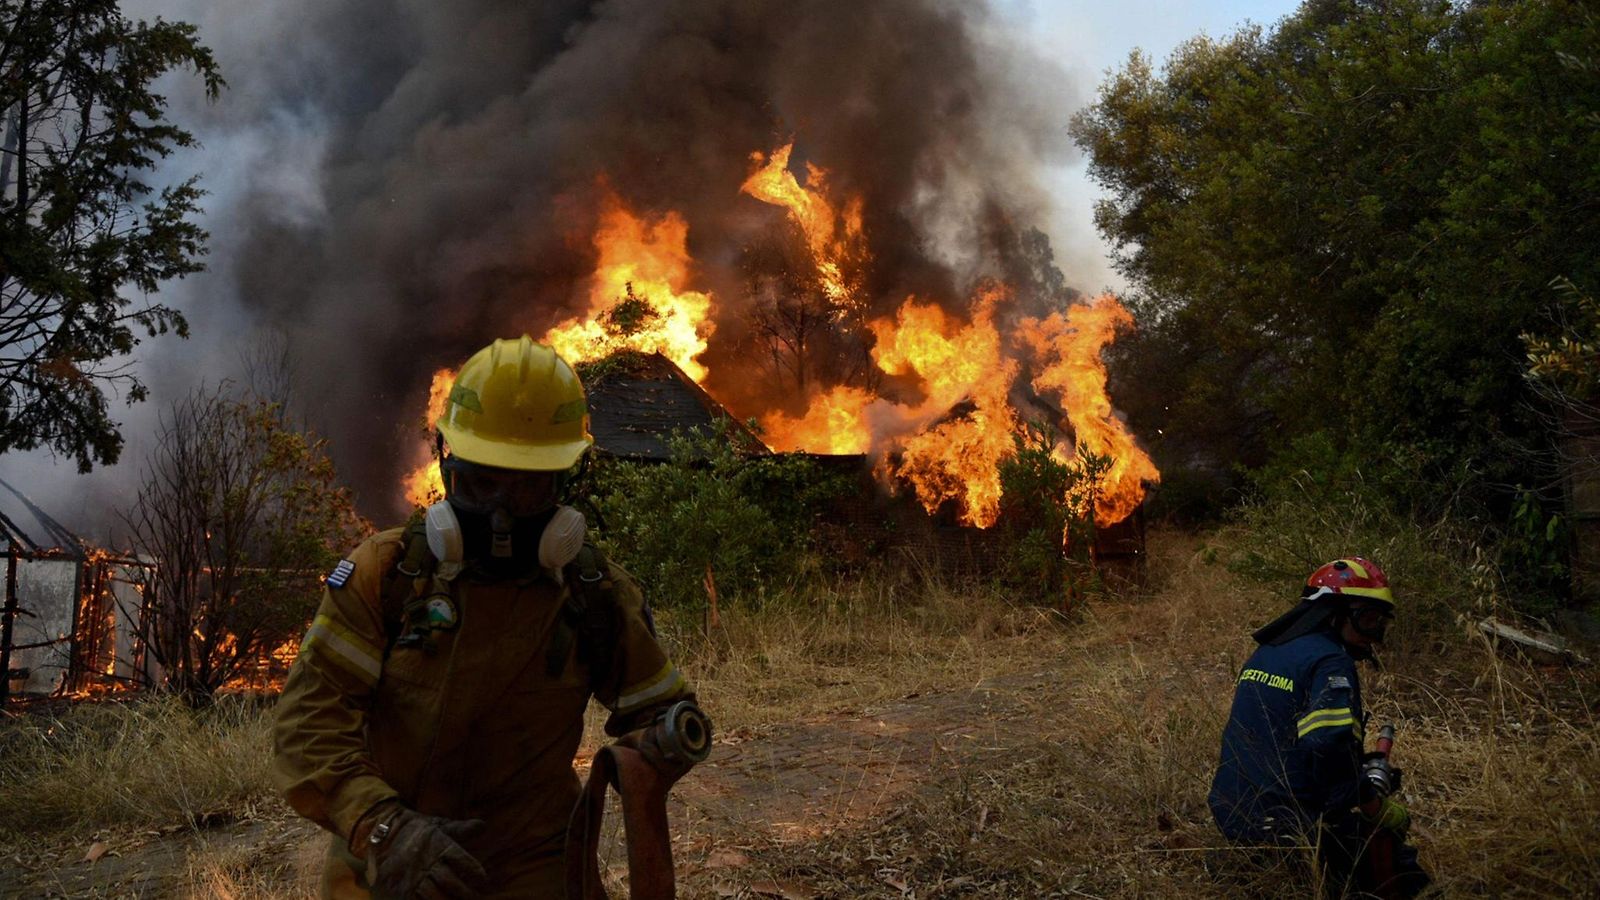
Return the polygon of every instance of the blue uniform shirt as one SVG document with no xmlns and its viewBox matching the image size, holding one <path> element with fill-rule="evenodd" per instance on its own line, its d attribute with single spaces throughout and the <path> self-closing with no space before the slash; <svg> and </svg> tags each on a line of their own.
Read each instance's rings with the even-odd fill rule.
<svg viewBox="0 0 1600 900">
<path fill-rule="evenodd" d="M 1231 711 L 1223 736 L 1219 764 L 1208 800 L 1220 829 L 1230 839 L 1266 843 L 1309 833 L 1308 827 L 1325 813 L 1352 809 L 1357 801 L 1364 720 L 1354 659 L 1333 634 L 1320 630 L 1277 645 L 1261 645 L 1239 674 Z"/>
</svg>

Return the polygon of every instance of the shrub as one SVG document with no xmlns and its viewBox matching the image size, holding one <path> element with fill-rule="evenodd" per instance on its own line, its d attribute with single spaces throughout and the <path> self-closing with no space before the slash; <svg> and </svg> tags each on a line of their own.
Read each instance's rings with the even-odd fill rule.
<svg viewBox="0 0 1600 900">
<path fill-rule="evenodd" d="M 1050 426 L 1026 422 L 1013 436 L 1015 452 L 1000 462 L 999 471 L 1002 488 L 1002 518 L 1010 543 L 1008 560 L 1001 574 L 1007 585 L 1032 602 L 1067 602 L 1100 586 L 1092 557 L 1095 540 L 1095 505 L 1110 458 L 1087 452 L 1070 462 L 1057 457 L 1057 439 Z"/>
<path fill-rule="evenodd" d="M 842 488 L 805 457 L 792 455 L 755 455 L 740 451 L 732 425 L 724 419 L 707 432 L 674 435 L 670 442 L 671 458 L 665 465 L 608 460 L 593 475 L 601 541 L 608 553 L 640 579 L 654 603 L 667 607 L 704 603 L 708 572 L 714 579 L 721 596 L 758 599 L 767 584 L 796 575 L 805 567 L 812 523 L 823 502 Z"/>
<path fill-rule="evenodd" d="M 1228 566 L 1238 574 L 1282 588 L 1286 605 L 1296 599 L 1305 578 L 1318 567 L 1341 556 L 1361 555 L 1381 565 L 1393 584 L 1400 613 L 1391 632 L 1391 643 L 1404 648 L 1423 634 L 1450 628 L 1460 615 L 1490 611 L 1504 594 L 1498 568 L 1483 550 L 1482 535 L 1467 522 L 1446 515 L 1429 522 L 1396 512 L 1381 494 L 1381 488 L 1355 477 L 1335 484 L 1318 482 L 1302 475 L 1240 505 L 1226 539 L 1235 548 L 1229 555 Z"/>
</svg>

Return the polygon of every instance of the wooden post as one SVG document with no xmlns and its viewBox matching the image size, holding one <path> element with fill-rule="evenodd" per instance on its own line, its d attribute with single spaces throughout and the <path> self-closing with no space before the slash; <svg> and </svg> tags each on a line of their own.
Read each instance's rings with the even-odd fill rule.
<svg viewBox="0 0 1600 900">
<path fill-rule="evenodd" d="M 17 554 L 15 543 L 11 542 L 8 547 L 4 613 L 0 613 L 0 708 L 4 707 L 9 700 L 11 651 L 13 640 L 13 623 L 19 608 L 16 588 Z"/>
<path fill-rule="evenodd" d="M 718 604 L 718 595 L 712 567 L 708 562 L 703 583 L 707 594 L 708 602 L 704 624 L 704 633 L 709 636 L 712 630 L 720 627 L 720 618 Z"/>
</svg>

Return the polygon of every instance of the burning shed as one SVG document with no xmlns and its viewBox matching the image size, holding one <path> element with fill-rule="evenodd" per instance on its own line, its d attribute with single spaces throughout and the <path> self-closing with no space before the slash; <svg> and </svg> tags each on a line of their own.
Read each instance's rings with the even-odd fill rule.
<svg viewBox="0 0 1600 900">
<path fill-rule="evenodd" d="M 149 565 L 97 549 L 55 520 L 12 485 L 0 479 L 0 536 L 5 540 L 5 603 L 0 609 L 0 662 L 6 670 L 5 682 L 0 685 L 0 703 L 13 694 L 41 695 L 84 688 L 96 682 L 130 683 L 149 679 L 138 636 L 143 597 L 135 586 L 137 573 Z"/>
</svg>

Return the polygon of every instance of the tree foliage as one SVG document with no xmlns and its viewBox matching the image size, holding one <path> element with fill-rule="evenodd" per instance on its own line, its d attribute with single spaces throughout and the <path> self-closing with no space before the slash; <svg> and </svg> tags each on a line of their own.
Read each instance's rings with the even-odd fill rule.
<svg viewBox="0 0 1600 900">
<path fill-rule="evenodd" d="M 165 687 L 191 698 L 203 698 L 302 631 L 317 603 L 319 575 L 366 531 L 345 488 L 339 485 L 322 441 L 290 425 L 280 403 L 251 394 L 200 390 L 174 405 L 164 417 L 135 502 L 122 516 L 136 550 L 155 564 L 143 586 L 145 607 L 140 636 L 165 672 Z"/>
<path fill-rule="evenodd" d="M 1527 351 L 1528 377 L 1538 385 L 1550 391 L 1553 399 L 1558 405 L 1578 405 L 1600 401 L 1600 301 L 1580 289 L 1565 277 L 1559 277 L 1551 284 L 1561 300 L 1556 310 L 1559 326 L 1555 333 L 1539 335 L 1527 334 L 1523 336 Z"/>
<path fill-rule="evenodd" d="M 120 391 L 130 403 L 146 398 L 143 386 L 123 361 L 143 334 L 188 333 L 180 312 L 148 298 L 163 282 L 200 271 L 206 233 L 192 220 L 202 193 L 193 179 L 157 190 L 144 180 L 162 157 L 195 143 L 191 134 L 165 120 L 166 99 L 151 88 L 170 69 L 192 68 L 212 98 L 224 84 L 209 50 L 197 42 L 193 26 L 179 22 L 133 23 L 122 16 L 115 0 L 0 0 L 0 351 L 0 452 L 44 446 L 75 459 L 80 470 L 117 460 L 123 440 L 107 409 L 107 390 Z M 129 298 L 129 290 L 147 295 L 143 302 Z"/>
<path fill-rule="evenodd" d="M 1448 493 L 1447 474 L 1472 473 L 1478 485 L 1514 483 L 1523 475 L 1515 450 L 1541 438 L 1527 407 L 1520 334 L 1543 334 L 1548 281 L 1558 274 L 1589 284 L 1600 274 L 1600 130 L 1600 69 L 1571 63 L 1593 58 L 1600 34 L 1591 11 L 1579 0 L 1455 3 L 1444 0 L 1311 0 L 1271 31 L 1250 28 L 1223 40 L 1195 39 L 1179 48 L 1159 73 L 1138 53 L 1102 86 L 1096 103 L 1074 120 L 1074 133 L 1111 196 L 1097 207 L 1097 225 L 1116 247 L 1116 265 L 1129 278 L 1141 333 L 1118 346 L 1118 397 L 1164 464 L 1260 465 L 1295 436 L 1325 432 L 1339 449 L 1372 461 L 1419 454 L 1427 460 L 1421 485 Z"/>
</svg>

